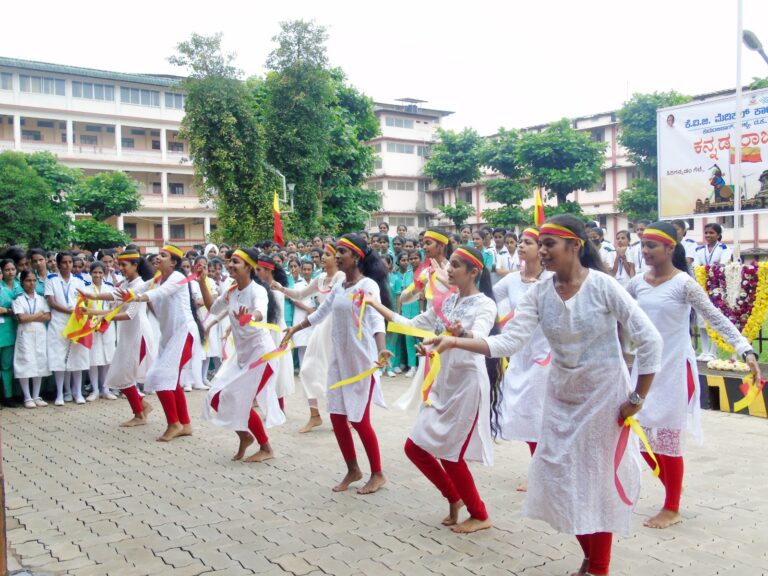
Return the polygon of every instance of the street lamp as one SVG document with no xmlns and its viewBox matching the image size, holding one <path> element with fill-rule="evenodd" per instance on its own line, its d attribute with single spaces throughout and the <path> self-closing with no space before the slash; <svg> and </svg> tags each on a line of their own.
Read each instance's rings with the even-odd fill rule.
<svg viewBox="0 0 768 576">
<path fill-rule="evenodd" d="M 758 52 L 762 57 L 768 65 L 768 56 L 764 50 L 762 44 L 756 35 L 756 34 L 748 30 L 744 30 L 742 36 L 744 44 L 751 50 Z"/>
</svg>

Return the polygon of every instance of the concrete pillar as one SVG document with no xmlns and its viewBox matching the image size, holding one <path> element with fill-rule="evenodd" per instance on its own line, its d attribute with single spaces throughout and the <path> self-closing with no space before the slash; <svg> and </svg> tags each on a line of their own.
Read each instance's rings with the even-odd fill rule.
<svg viewBox="0 0 768 576">
<path fill-rule="evenodd" d="M 211 222 L 210 217 L 205 217 L 203 222 L 204 226 L 204 238 L 206 242 L 208 242 L 211 231 Z"/>
<path fill-rule="evenodd" d="M 161 147 L 161 160 L 166 162 L 167 158 L 167 131 L 164 127 L 161 131 L 161 141 L 160 139 Z"/>
<path fill-rule="evenodd" d="M 162 215 L 162 220 L 163 243 L 169 242 L 170 238 L 169 223 L 169 219 L 167 215 Z"/>
<path fill-rule="evenodd" d="M 124 216 L 122 215 L 118 215 L 117 218 L 117 229 L 120 231 L 124 231 Z"/>
<path fill-rule="evenodd" d="M 66 129 L 67 151 L 68 155 L 73 154 L 74 144 L 74 135 L 73 120 L 66 120 Z"/>
<path fill-rule="evenodd" d="M 162 202 L 164 205 L 168 203 L 168 173 L 164 171 L 161 174 L 161 190 Z"/>
<path fill-rule="evenodd" d="M 14 140 L 14 150 L 21 150 L 21 116 L 18 114 L 14 114 L 13 126 Z"/>
<path fill-rule="evenodd" d="M 118 158 L 122 156 L 122 124 L 116 124 L 114 128 L 115 128 L 115 137 L 116 153 Z"/>
</svg>

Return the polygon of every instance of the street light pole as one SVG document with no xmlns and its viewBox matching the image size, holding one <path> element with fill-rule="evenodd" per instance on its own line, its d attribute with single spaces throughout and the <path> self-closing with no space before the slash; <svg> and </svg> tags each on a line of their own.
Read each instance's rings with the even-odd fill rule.
<svg viewBox="0 0 768 576">
<path fill-rule="evenodd" d="M 768 56 L 764 50 L 762 44 L 754 32 L 748 30 L 744 30 L 742 37 L 744 43 L 750 50 L 758 52 L 762 57 L 768 65 Z"/>
</svg>

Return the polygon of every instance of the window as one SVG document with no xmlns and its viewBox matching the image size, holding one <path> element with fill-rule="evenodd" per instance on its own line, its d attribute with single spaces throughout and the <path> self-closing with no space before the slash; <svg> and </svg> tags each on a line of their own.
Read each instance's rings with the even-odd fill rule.
<svg viewBox="0 0 768 576">
<path fill-rule="evenodd" d="M 127 234 L 134 240 L 137 236 L 137 224 L 135 223 L 124 223 L 124 229 L 123 231 Z"/>
<path fill-rule="evenodd" d="M 184 195 L 184 183 L 168 183 L 168 190 L 170 194 L 179 195 Z"/>
<path fill-rule="evenodd" d="M 170 224 L 170 239 L 185 239 L 185 225 L 181 224 Z"/>
<path fill-rule="evenodd" d="M 460 192 L 459 196 L 459 200 L 472 204 L 473 198 L 472 189 L 462 189 Z"/>
<path fill-rule="evenodd" d="M 603 128 L 591 130 L 591 137 L 593 141 L 597 142 L 601 142 L 605 141 L 605 130 Z"/>
<path fill-rule="evenodd" d="M 387 183 L 387 187 L 389 190 L 410 191 L 415 191 L 415 183 L 412 181 L 405 181 L 389 180 Z"/>
<path fill-rule="evenodd" d="M 121 101 L 122 103 L 146 106 L 159 107 L 160 103 L 160 92 L 156 91 L 125 87 L 121 87 Z"/>
<path fill-rule="evenodd" d="M 443 206 L 445 205 L 445 201 L 444 194 L 443 192 L 438 192 L 433 194 L 433 202 L 434 206 Z"/>
<path fill-rule="evenodd" d="M 35 141 L 41 141 L 42 139 L 41 132 L 34 130 L 22 130 L 22 140 Z"/>
<path fill-rule="evenodd" d="M 607 228 L 607 215 L 603 214 L 599 215 L 598 216 L 598 220 L 597 218 L 600 227 L 604 230 Z"/>
<path fill-rule="evenodd" d="M 374 160 L 374 168 L 377 169 L 382 169 L 383 163 L 382 165 L 382 160 L 380 157 L 376 157 Z"/>
<path fill-rule="evenodd" d="M 175 152 L 183 152 L 184 150 L 184 146 L 182 142 L 168 142 L 168 151 Z"/>
<path fill-rule="evenodd" d="M 734 216 L 725 216 L 723 217 L 718 217 L 716 222 L 724 228 L 734 228 Z M 743 228 L 744 226 L 744 216 L 740 214 L 740 227 Z"/>
<path fill-rule="evenodd" d="M 593 192 L 601 191 L 605 191 L 606 189 L 606 175 L 605 171 L 601 171 L 601 177 L 600 179 L 594 186 L 590 191 Z"/>
<path fill-rule="evenodd" d="M 141 136 L 145 136 L 145 130 L 143 129 L 131 129 L 130 132 L 131 135 Z"/>
<path fill-rule="evenodd" d="M 63 96 L 65 95 L 65 81 L 62 79 L 57 79 L 50 77 L 44 77 L 24 75 L 20 75 L 20 90 L 26 92 L 52 94 Z"/>
<path fill-rule="evenodd" d="M 37 127 L 40 128 L 53 128 L 54 126 L 54 121 L 46 120 L 37 120 Z"/>
<path fill-rule="evenodd" d="M 98 137 L 94 135 L 80 135 L 80 144 L 83 145 L 91 145 L 95 146 L 98 145 Z"/>
<path fill-rule="evenodd" d="M 393 117 L 387 116 L 385 120 L 386 126 L 401 128 L 412 129 L 414 128 L 414 121 L 411 119 L 406 119 L 397 117 Z"/>
<path fill-rule="evenodd" d="M 115 132 L 115 127 L 113 126 L 107 126 L 106 128 L 106 132 L 109 133 L 114 134 Z"/>
<path fill-rule="evenodd" d="M 626 172 L 626 185 L 628 188 L 632 184 L 634 180 L 638 178 L 638 170 L 635 168 L 628 168 Z"/>
<path fill-rule="evenodd" d="M 417 155 L 423 157 L 429 157 L 430 147 L 428 146 L 419 145 L 418 147 L 417 145 Z"/>
<path fill-rule="evenodd" d="M 170 108 L 182 110 L 184 109 L 184 95 L 177 93 L 165 92 L 165 107 Z"/>
<path fill-rule="evenodd" d="M 379 180 L 374 182 L 369 182 L 367 186 L 369 190 L 376 190 L 380 191 L 383 190 L 383 181 Z"/>
<path fill-rule="evenodd" d="M 74 97 L 97 100 L 104 101 L 114 101 L 114 86 L 105 84 L 85 82 L 73 81 L 72 84 L 72 96 Z"/>
<path fill-rule="evenodd" d="M 66 132 L 62 132 L 61 135 L 61 142 L 66 144 L 67 142 L 67 136 Z"/>
<path fill-rule="evenodd" d="M 132 149 L 135 148 L 135 140 L 132 138 L 121 138 L 121 146 L 124 148 L 128 148 Z"/>
<path fill-rule="evenodd" d="M 375 152 L 380 153 L 382 149 L 381 142 L 378 142 L 374 144 L 373 149 L 374 147 Z"/>
<path fill-rule="evenodd" d="M 86 125 L 85 127 L 85 131 L 90 132 L 101 132 L 102 130 L 102 126 L 100 125 Z"/>
<path fill-rule="evenodd" d="M 13 90 L 13 85 L 12 80 L 13 76 L 12 73 L 2 72 L 0 75 L 0 89 L 7 90 Z"/>
<path fill-rule="evenodd" d="M 414 153 L 414 145 L 401 143 L 387 142 L 387 152 L 395 153 L 412 154 Z"/>
<path fill-rule="evenodd" d="M 153 182 L 152 185 L 152 193 L 155 194 L 161 194 L 162 192 L 162 187 L 161 182 Z"/>
<path fill-rule="evenodd" d="M 159 140 L 152 140 L 152 150 L 161 150 L 161 144 Z"/>
<path fill-rule="evenodd" d="M 418 183 L 418 189 L 420 192 L 424 192 L 428 190 L 430 181 L 428 180 L 419 180 Z"/>
</svg>

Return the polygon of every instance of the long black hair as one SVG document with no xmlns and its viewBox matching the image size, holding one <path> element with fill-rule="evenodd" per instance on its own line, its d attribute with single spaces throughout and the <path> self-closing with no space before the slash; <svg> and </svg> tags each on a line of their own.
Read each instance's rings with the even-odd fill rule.
<svg viewBox="0 0 768 576">
<path fill-rule="evenodd" d="M 382 260 L 361 236 L 357 234 L 346 234 L 342 237 L 353 244 L 363 252 L 364 257 L 358 259 L 357 267 L 363 275 L 375 281 L 379 287 L 381 303 L 388 308 L 392 309 L 392 299 L 390 294 L 388 278 L 389 272 L 385 264 Z"/>
<path fill-rule="evenodd" d="M 500 433 L 500 407 L 502 395 L 502 384 L 503 378 L 502 359 L 486 357 L 485 362 L 490 384 L 491 424 L 491 431 L 494 438 Z M 481 267 L 479 277 L 478 288 L 488 298 L 495 302 L 490 273 L 486 266 Z M 482 264 L 484 255 L 474 247 L 463 246 L 459 248 L 468 252 Z M 461 262 L 467 269 L 478 268 L 474 263 L 462 258 Z M 490 335 L 498 335 L 500 331 L 498 323 L 494 322 Z"/>
<path fill-rule="evenodd" d="M 197 308 L 193 295 L 190 281 L 187 285 L 189 300 L 190 310 L 198 330 L 201 342 L 205 339 L 205 330 L 198 316 L 195 312 Z M 178 256 L 172 252 L 168 251 L 168 253 L 174 263 L 174 271 L 177 271 L 183 275 L 186 276 L 186 275 L 182 267 L 182 262 L 184 258 Z"/>
<path fill-rule="evenodd" d="M 274 280 L 282 286 L 287 287 L 288 285 L 288 281 L 287 274 L 281 265 L 277 264 L 272 256 L 266 253 L 259 254 L 257 263 L 264 263 L 266 264 L 265 268 L 271 270 Z"/>
<path fill-rule="evenodd" d="M 441 229 L 437 228 L 427 228 L 424 232 L 431 232 L 439 234 L 446 237 L 448 240 L 447 244 L 443 244 L 440 242 L 444 247 L 444 256 L 446 260 L 450 259 L 453 249 L 452 245 L 450 241 L 451 234 Z"/>
<path fill-rule="evenodd" d="M 252 267 L 250 276 L 252 281 L 263 288 L 264 288 L 267 293 L 268 301 L 267 318 L 266 319 L 268 323 L 278 323 L 278 310 L 276 301 L 273 292 L 270 287 L 261 280 L 256 273 L 256 269 Z M 244 247 L 239 249 L 247 254 L 250 260 L 254 262 L 257 262 L 259 258 L 259 253 L 257 249 Z M 231 250 L 233 256 L 235 250 Z M 247 265 L 251 265 L 246 262 Z"/>
<path fill-rule="evenodd" d="M 579 251 L 579 258 L 582 266 L 605 273 L 607 272 L 598 251 L 588 239 L 585 226 L 583 222 L 574 216 L 567 214 L 562 214 L 551 217 L 547 222 L 566 228 L 575 234 L 581 241 L 581 247 Z M 566 243 L 572 243 L 577 241 L 572 239 L 565 239 Z"/>
<path fill-rule="evenodd" d="M 687 260 L 684 247 L 680 242 L 676 242 L 672 256 L 672 263 L 674 267 L 684 272 L 688 273 L 688 269 Z M 676 231 L 674 226 L 668 222 L 659 221 L 648 225 L 647 228 L 654 228 L 663 231 L 672 238 L 676 239 Z"/>
<path fill-rule="evenodd" d="M 133 262 L 137 267 L 137 271 L 142 280 L 147 281 L 154 277 L 155 273 L 154 269 L 148 261 L 137 252 L 135 253 L 126 252 L 119 256 L 117 261 L 124 260 Z"/>
</svg>

